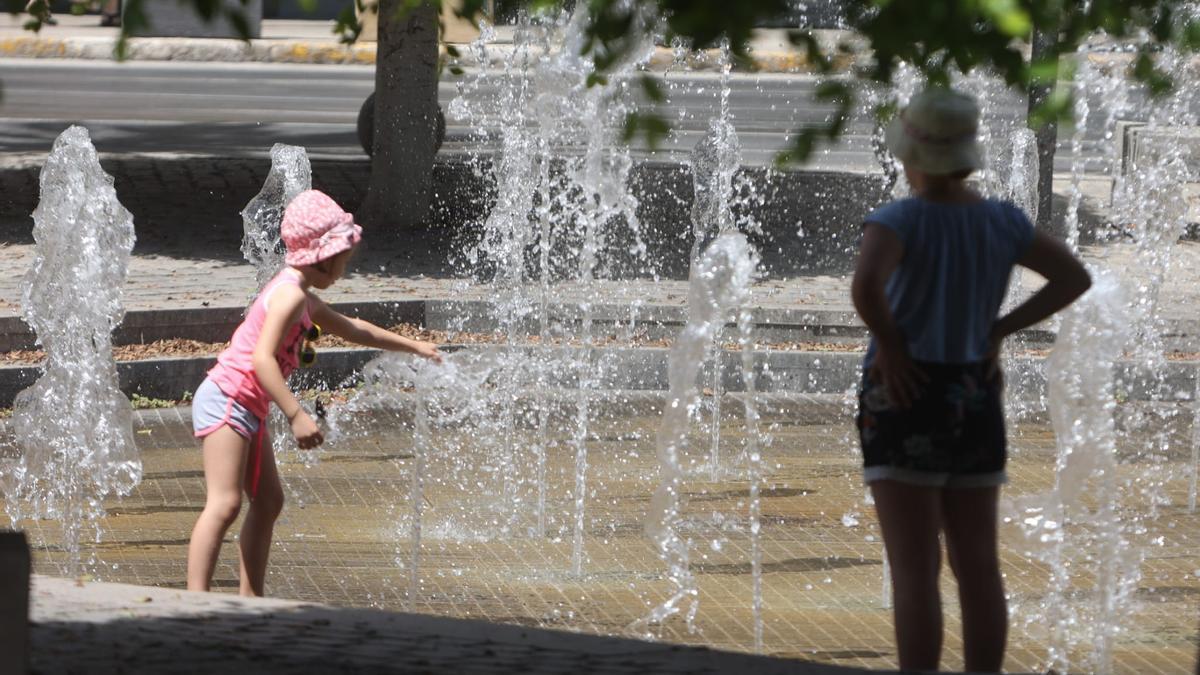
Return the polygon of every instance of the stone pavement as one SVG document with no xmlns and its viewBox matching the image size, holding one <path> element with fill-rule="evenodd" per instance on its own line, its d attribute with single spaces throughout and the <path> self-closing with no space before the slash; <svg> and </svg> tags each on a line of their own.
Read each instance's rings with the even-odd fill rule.
<svg viewBox="0 0 1200 675">
<path fill-rule="evenodd" d="M 746 672 L 803 675 L 851 675 L 865 670 L 705 649 L 469 620 L 362 609 L 346 609 L 278 599 L 248 599 L 225 594 L 204 594 L 147 586 L 94 582 L 36 576 L 31 593 L 32 673 L 190 673 L 213 672 L 296 673 L 665 673 L 713 673 Z"/>
<path fill-rule="evenodd" d="M 363 41 L 350 45 L 340 44 L 333 32 L 332 20 L 305 20 L 263 19 L 261 38 L 244 41 L 231 39 L 146 37 L 128 39 L 127 56 L 129 60 L 220 62 L 254 62 L 373 65 L 376 60 L 376 43 Z M 38 34 L 23 29 L 24 15 L 0 15 L 0 57 L 27 58 L 111 59 L 119 29 L 99 27 L 97 16 L 55 15 L 60 25 L 44 27 Z M 735 64 L 734 70 L 746 69 L 762 73 L 817 73 L 802 50 L 794 49 L 788 40 L 786 29 L 761 28 L 754 31 L 749 42 L 751 63 L 747 65 Z M 494 64 L 501 64 L 511 52 L 512 26 L 497 26 L 488 51 Z M 688 68 L 694 71 L 719 71 L 718 50 L 710 49 L 688 57 Z M 647 68 L 652 71 L 664 71 L 677 66 L 676 54 L 671 48 L 659 46 L 648 60 Z M 813 32 L 830 53 L 851 34 L 844 30 L 818 29 Z M 1093 60 L 1129 61 L 1129 55 L 1101 53 L 1092 55 Z M 848 57 L 834 55 L 835 68 L 847 71 L 852 62 Z M 457 62 L 467 69 L 478 64 L 471 61 L 473 56 L 464 50 Z"/>
<path fill-rule="evenodd" d="M 626 640 L 600 640 L 538 628 L 635 638 L 647 630 L 633 625 L 674 592 L 657 548 L 643 530 L 659 475 L 655 438 L 660 416 L 649 410 L 592 414 L 585 443 L 588 460 L 582 574 L 572 573 L 576 455 L 573 414 L 547 427 L 544 534 L 536 531 L 535 427 L 515 428 L 506 435 L 486 416 L 445 427 L 434 414 L 430 434 L 419 441 L 401 414 L 338 417 L 341 434 L 313 454 L 286 448 L 277 455 L 288 502 L 277 525 L 265 587 L 271 596 L 307 603 L 237 600 L 236 523 L 217 563 L 212 596 L 182 593 L 189 533 L 206 497 L 187 407 L 138 411 L 135 435 L 144 469 L 143 480 L 127 497 L 106 499 L 101 541 L 85 543 L 81 552 L 93 577 L 136 587 L 37 579 L 32 602 L 36 672 L 291 672 L 370 671 L 525 672 L 725 672 L 761 668 L 768 672 L 806 672 L 795 659 L 858 668 L 893 669 L 895 656 L 878 524 L 862 487 L 852 422 L 845 403 L 820 413 L 802 401 L 760 400 L 765 473 L 759 494 L 763 648 L 777 663 Z M 1174 675 L 1194 668 L 1196 599 L 1200 589 L 1200 515 L 1188 509 L 1191 414 L 1170 420 L 1159 417 L 1118 442 L 1123 458 L 1154 442 L 1156 456 L 1120 465 L 1117 481 L 1155 480 L 1155 494 L 1119 500 L 1122 520 L 1143 529 L 1129 535 L 1142 556 L 1139 574 L 1112 636 L 1113 674 Z M 709 429 L 699 424 L 680 458 L 684 473 L 679 530 L 687 535 L 699 604 L 692 632 L 678 616 L 653 629 L 662 642 L 749 653 L 754 647 L 752 539 L 747 510 L 750 489 L 738 455 L 746 439 L 740 404 L 725 400 L 717 472 L 710 470 Z M 1071 558 L 1081 569 L 1070 592 L 1057 596 L 1048 559 L 1015 517 L 1055 485 L 1056 442 L 1048 424 L 1015 423 L 1000 542 L 1013 618 L 1006 665 L 1009 672 L 1046 672 L 1045 602 L 1068 598 L 1085 635 L 1106 597 L 1090 591 L 1088 559 Z M 36 572 L 65 576 L 66 560 L 58 521 L 19 521 L 30 540 Z M 947 571 L 940 586 L 946 601 L 945 666 L 962 667 L 961 628 L 952 575 Z M 1148 410 L 1120 408 L 1119 416 L 1146 416 Z M 418 470 L 425 478 L 416 502 L 413 479 Z M 513 449 L 500 472 L 505 437 Z M 1082 658 L 1090 644 L 1073 638 Z M 7 440 L 0 423 L 0 457 Z M 364 607 L 421 614 L 389 614 Z"/>
<path fill-rule="evenodd" d="M 239 212 L 261 187 L 270 163 L 260 158 L 117 157 L 101 159 L 107 171 L 114 176 L 120 200 L 133 213 L 138 239 L 126 286 L 126 305 L 130 310 L 241 306 L 254 290 L 254 274 L 239 250 L 243 231 Z M 486 214 L 489 190 L 460 165 L 448 160 L 435 167 L 435 185 L 439 185 L 430 226 L 387 238 L 370 233 L 349 277 L 322 294 L 323 299 L 340 302 L 486 297 L 490 290 L 466 282 L 471 270 L 462 253 L 477 234 L 477 224 Z M 38 202 L 37 178 L 42 155 L 8 159 L 0 167 L 0 317 L 19 314 L 21 276 L 33 262 L 32 213 Z M 773 277 L 760 284 L 764 302 L 784 306 L 811 304 L 849 309 L 844 272 L 849 258 L 837 251 L 832 259 L 816 256 L 809 274 L 793 279 Z M 686 270 L 681 275 L 677 263 L 687 255 L 675 252 L 688 244 L 676 234 L 684 230 L 685 204 L 651 225 L 669 245 L 666 280 L 609 285 L 605 291 L 611 301 L 640 301 L 645 304 L 681 304 L 686 298 Z M 370 166 L 365 162 L 313 161 L 313 183 L 351 211 L 361 202 Z M 791 266 L 797 248 L 817 244 L 789 236 L 780 251 L 765 251 L 765 259 Z"/>
<path fill-rule="evenodd" d="M 852 672 L 741 655 L 452 619 L 268 600 L 248 601 L 226 596 L 194 596 L 171 589 L 93 584 L 38 578 L 34 599 L 35 666 L 39 672 L 205 671 L 304 672 L 324 671 L 501 672 L 717 672 L 754 668 L 769 672 Z M 127 307 L 138 310 L 241 306 L 253 290 L 253 271 L 241 258 L 239 211 L 262 184 L 267 164 L 260 158 L 107 157 L 123 201 L 135 213 L 139 239 L 127 285 Z M 486 194 L 441 194 L 438 216 L 428 228 L 385 239 L 370 235 L 353 274 L 322 296 L 333 301 L 487 298 L 491 289 L 468 282 L 471 270 L 460 254 L 472 228 L 461 225 L 482 213 Z M 121 574 L 146 575 L 146 584 L 178 580 L 187 527 L 201 495 L 190 438 L 178 446 L 179 465 L 149 475 L 139 505 L 125 511 L 132 534 L 126 541 Z M 1195 554 L 1193 516 L 1181 516 L 1180 539 L 1156 559 L 1143 589 L 1151 619 L 1137 626 L 1124 672 L 1175 672 L 1191 665 Z M 807 508 L 802 515 L 819 525 L 819 537 L 803 543 L 818 552 L 797 556 L 782 547 L 767 557 L 776 579 L 816 575 L 806 602 L 792 603 L 824 629 L 835 623 L 823 620 L 825 583 L 857 584 L 860 607 L 879 592 L 874 566 L 848 565 L 841 576 L 805 566 L 851 538 L 865 550 L 859 530 L 845 531 L 844 516 L 862 508 L 855 502 Z M 29 214 L 37 202 L 37 156 L 7 158 L 0 167 L 0 319 L 19 313 L 19 279 L 33 259 Z M 336 525 L 317 533 L 335 536 L 398 500 L 351 501 L 343 513 L 328 507 L 351 494 L 378 495 L 381 471 L 365 472 L 359 456 L 324 462 L 329 476 L 292 467 L 298 484 L 311 491 L 306 508 L 292 508 L 296 522 L 323 517 Z M 756 286 L 755 305 L 849 311 L 847 274 L 856 223 L 847 221 L 839 257 L 795 273 L 770 274 Z M 1185 241 L 1174 247 L 1175 261 L 1160 300 L 1167 316 L 1184 321 L 1200 301 L 1200 245 Z M 857 495 L 853 469 L 796 451 L 794 470 L 777 478 L 776 500 L 801 499 L 812 481 L 831 471 L 837 475 L 821 495 Z M 849 659 L 885 659 L 887 615 L 871 605 L 869 631 L 859 619 L 835 625 L 846 631 L 828 639 L 832 654 Z M 366 162 L 314 162 L 314 183 L 352 209 L 361 200 L 367 169 Z M 671 277 L 601 286 L 606 300 L 678 305 L 686 300 L 686 282 Z M 297 582 L 336 596 L 347 578 L 363 579 L 363 571 L 323 577 L 308 552 L 291 543 L 278 565 L 295 568 Z M 1128 245 L 1088 246 L 1087 258 L 1132 273 L 1139 271 L 1135 249 Z M 335 550 L 335 564 L 349 566 L 364 556 L 361 540 L 327 543 L 318 538 L 314 550 Z M 777 582 L 767 607 L 788 607 L 801 589 Z M 1183 470 L 1173 473 L 1173 505 L 1186 500 Z M 721 562 L 705 569 L 710 577 L 729 575 L 740 563 Z M 1050 474 L 1043 462 L 1027 468 L 1022 484 Z M 160 532 L 140 519 L 180 519 Z M 388 467 L 396 450 L 388 445 L 373 462 Z M 1026 648 L 1020 664 L 1038 664 L 1038 651 Z M 626 517 L 614 531 L 637 531 L 636 521 Z M 867 633 L 870 643 L 860 649 L 847 638 Z M 495 586 L 485 577 L 475 588 L 480 596 Z M 498 621 L 518 616 L 505 608 L 493 615 Z M 1037 429 L 1038 443 L 1050 444 L 1047 430 Z M 452 560 L 468 559 L 474 552 L 467 548 Z M 877 566 L 877 544 L 871 544 L 872 565 Z M 179 486 L 187 500 L 163 486 Z M 480 600 L 468 593 L 461 606 Z M 444 578 L 457 585 L 449 567 Z M 782 632 L 793 622 L 779 620 Z M 776 637 L 774 644 L 796 644 Z"/>
<path fill-rule="evenodd" d="M 114 176 L 119 197 L 134 215 L 138 238 L 126 285 L 125 305 L 131 310 L 177 309 L 242 306 L 254 290 L 254 274 L 239 250 L 242 234 L 239 212 L 261 187 L 270 161 L 253 157 L 122 156 L 102 158 L 106 170 Z M 331 302 L 348 302 L 486 298 L 492 290 L 470 282 L 473 270 L 463 253 L 475 238 L 492 196 L 474 173 L 457 160 L 444 159 L 435 167 L 437 191 L 430 226 L 391 236 L 369 232 L 349 276 L 321 295 Z M 856 243 L 857 215 L 873 206 L 873 194 L 860 203 L 831 207 L 836 200 L 827 197 L 818 210 L 835 215 L 813 215 L 831 221 L 828 230 L 808 233 L 786 227 L 787 218 L 808 217 L 806 213 L 783 215 L 770 237 L 760 242 L 767 273 L 755 287 L 754 305 L 849 312 L 848 279 Z M 8 156 L 0 166 L 0 318 L 20 315 L 20 279 L 33 262 L 32 213 L 38 202 L 37 174 L 44 155 Z M 687 241 L 677 235 L 687 231 L 687 204 L 680 204 L 646 219 L 664 245 L 662 256 L 668 268 L 658 278 L 602 284 L 598 292 L 607 302 L 680 305 L 686 301 L 686 274 L 677 263 L 686 258 Z M 1200 305 L 1200 244 L 1186 240 L 1173 247 L 1174 261 L 1159 298 L 1163 313 L 1168 319 L 1195 321 L 1191 309 Z M 369 173 L 368 161 L 313 161 L 313 183 L 351 211 L 361 202 Z M 1132 274 L 1141 267 L 1133 244 L 1088 245 L 1083 252 L 1087 259 Z M 1027 289 L 1036 287 L 1035 274 L 1021 277 Z M 840 200 L 853 202 L 855 196 L 840 195 Z M 835 216 L 845 210 L 845 223 Z"/>
<path fill-rule="evenodd" d="M 129 40 L 128 58 L 132 60 L 154 60 L 300 63 L 375 64 L 377 43 L 361 41 L 352 45 L 340 45 L 333 33 L 333 20 L 266 20 L 262 22 L 262 38 L 246 41 L 206 38 L 133 38 Z M 38 34 L 23 30 L 23 16 L 0 16 L 0 57 L 37 58 L 110 59 L 120 29 L 99 27 L 97 16 L 56 15 L 60 25 L 44 27 Z M 786 39 L 786 30 L 760 28 L 750 43 L 756 70 L 762 72 L 807 72 L 811 70 L 801 52 L 792 49 Z M 511 26 L 497 26 L 495 40 L 489 44 L 492 58 L 502 59 L 510 52 L 512 31 Z M 650 70 L 664 70 L 676 62 L 673 50 L 661 46 L 649 60 Z M 711 50 L 701 57 L 692 59 L 689 64 L 695 70 L 717 70 L 716 50 Z M 833 40 L 841 31 L 818 31 Z M 461 63 L 470 67 L 469 55 L 464 52 Z"/>
</svg>

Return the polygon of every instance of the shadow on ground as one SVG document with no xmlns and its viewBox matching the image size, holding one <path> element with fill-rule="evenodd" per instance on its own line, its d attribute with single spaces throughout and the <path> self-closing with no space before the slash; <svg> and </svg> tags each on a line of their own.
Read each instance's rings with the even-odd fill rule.
<svg viewBox="0 0 1200 675">
<path fill-rule="evenodd" d="M 758 674 L 847 675 L 866 671 L 803 661 L 714 651 L 708 649 L 431 616 L 309 606 L 248 611 L 243 604 L 230 600 L 227 608 L 201 614 L 116 618 L 103 622 L 49 621 L 32 625 L 32 673 L 113 672 L 195 673 L 206 672 L 302 673 L 707 673 L 754 672 Z"/>
</svg>

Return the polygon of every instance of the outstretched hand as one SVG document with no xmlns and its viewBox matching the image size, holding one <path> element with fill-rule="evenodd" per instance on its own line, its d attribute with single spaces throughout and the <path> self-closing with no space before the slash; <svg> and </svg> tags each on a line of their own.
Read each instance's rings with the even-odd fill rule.
<svg viewBox="0 0 1200 675">
<path fill-rule="evenodd" d="M 307 412 L 302 409 L 295 414 L 291 421 L 291 428 L 298 445 L 301 449 L 312 449 L 322 444 L 324 439 L 319 427 Z"/>
<path fill-rule="evenodd" d="M 885 347 L 881 345 L 875 356 L 871 369 L 872 377 L 883 384 L 890 398 L 898 408 L 907 409 L 919 398 L 921 387 L 929 382 L 929 377 L 911 359 L 905 346 Z"/>
<path fill-rule="evenodd" d="M 413 347 L 413 353 L 417 355 L 431 360 L 439 364 L 443 363 L 443 356 L 436 345 L 432 343 L 417 341 Z"/>
</svg>

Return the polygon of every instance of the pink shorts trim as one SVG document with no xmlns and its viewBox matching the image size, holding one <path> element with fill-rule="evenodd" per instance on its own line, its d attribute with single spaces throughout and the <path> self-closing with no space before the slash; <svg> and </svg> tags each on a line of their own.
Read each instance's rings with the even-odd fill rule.
<svg viewBox="0 0 1200 675">
<path fill-rule="evenodd" d="M 250 487 L 248 491 L 252 499 L 257 496 L 262 470 L 266 429 L 266 420 L 259 419 L 221 390 L 217 384 L 210 379 L 206 379 L 197 390 L 192 407 L 194 437 L 203 438 L 224 426 L 228 426 L 241 436 L 250 442 L 247 470 L 250 476 Z M 247 422 L 252 421 L 257 425 L 254 429 L 249 428 Z"/>
<path fill-rule="evenodd" d="M 232 419 L 233 407 L 233 398 L 227 400 L 225 412 L 221 419 L 208 426 L 194 432 L 195 438 L 203 438 L 212 433 L 223 426 L 228 426 L 244 438 L 248 440 L 253 440 L 255 434 L 247 429 L 242 425 Z"/>
</svg>

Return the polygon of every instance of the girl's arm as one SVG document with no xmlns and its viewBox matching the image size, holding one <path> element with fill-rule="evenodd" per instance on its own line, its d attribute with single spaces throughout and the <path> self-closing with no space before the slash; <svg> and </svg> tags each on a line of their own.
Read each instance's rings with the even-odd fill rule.
<svg viewBox="0 0 1200 675">
<path fill-rule="evenodd" d="M 919 385 L 928 379 L 911 361 L 905 339 L 896 324 L 886 298 L 886 283 L 902 259 L 903 246 L 896 234 L 885 226 L 869 222 L 864 225 L 863 236 L 851 288 L 851 295 L 856 310 L 875 338 L 877 347 L 872 369 L 882 381 L 893 401 L 903 408 L 908 408 L 919 393 Z"/>
<path fill-rule="evenodd" d="M 1032 270 L 1045 278 L 1047 283 L 1023 303 L 995 322 L 991 334 L 993 351 L 997 350 L 1000 342 L 1009 335 L 1040 322 L 1067 306 L 1085 292 L 1091 285 L 1090 275 L 1082 264 L 1063 243 L 1044 233 L 1036 232 L 1027 252 L 1017 263 Z"/>
<path fill-rule="evenodd" d="M 287 327 L 299 320 L 308 295 L 298 287 L 286 283 L 275 288 L 271 295 L 263 327 L 253 353 L 252 360 L 256 377 L 263 388 L 271 397 L 290 422 L 293 433 L 299 446 L 304 449 L 310 449 L 323 443 L 323 437 L 317 425 L 305 411 L 287 386 L 275 356 L 284 338 Z"/>
<path fill-rule="evenodd" d="M 320 300 L 314 300 L 311 312 L 312 319 L 325 331 L 360 345 L 384 350 L 409 352 L 442 363 L 442 356 L 435 344 L 406 338 L 364 320 L 347 317 L 334 310 Z"/>
</svg>

